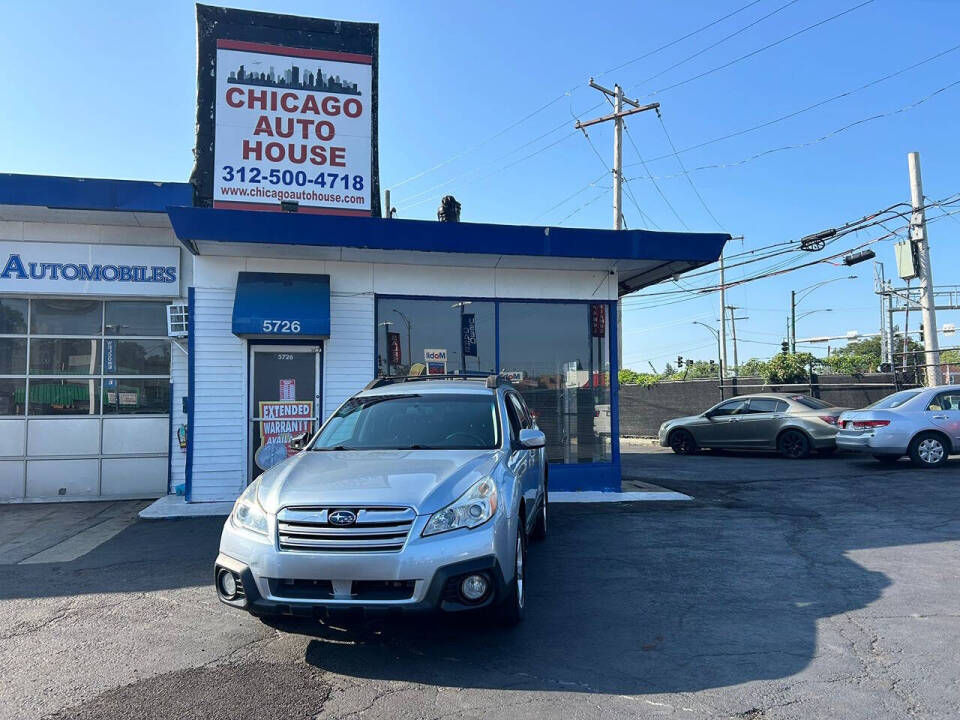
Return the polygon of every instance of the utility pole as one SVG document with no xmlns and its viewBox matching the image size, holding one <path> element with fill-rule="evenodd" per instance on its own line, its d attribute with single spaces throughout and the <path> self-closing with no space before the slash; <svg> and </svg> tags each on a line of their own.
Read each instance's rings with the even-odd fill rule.
<svg viewBox="0 0 960 720">
<path fill-rule="evenodd" d="M 623 179 L 622 162 L 622 145 L 623 117 L 653 109 L 659 113 L 659 102 L 640 106 L 639 102 L 625 97 L 619 84 L 615 84 L 613 90 L 597 84 L 591 77 L 588 85 L 603 93 L 608 99 L 612 98 L 614 113 L 583 122 L 577 121 L 574 126 L 586 134 L 586 127 L 612 120 L 614 121 L 614 160 L 612 173 L 613 179 L 613 230 L 621 230 L 623 225 L 622 204 L 622 183 Z M 618 297 L 617 304 L 617 345 L 618 367 L 622 369 L 622 303 Z M 623 111 L 623 103 L 633 106 L 629 110 Z"/>
<path fill-rule="evenodd" d="M 790 348 L 791 354 L 796 354 L 796 294 L 795 290 L 791 290 L 791 305 L 790 328 Z"/>
<path fill-rule="evenodd" d="M 734 363 L 733 372 L 734 377 L 738 377 L 739 372 L 738 351 L 735 323 L 735 310 L 739 308 L 732 306 L 726 306 L 726 309 L 730 311 L 730 317 L 733 348 L 733 359 Z"/>
<path fill-rule="evenodd" d="M 660 103 L 653 103 L 641 106 L 638 101 L 625 97 L 620 86 L 616 83 L 613 90 L 597 84 L 592 77 L 589 82 L 590 87 L 602 92 L 608 99 L 612 99 L 614 112 L 591 120 L 575 122 L 575 129 L 582 130 L 586 135 L 586 127 L 612 120 L 614 121 L 614 160 L 612 173 L 613 179 L 613 203 L 614 221 L 613 226 L 616 231 L 622 229 L 622 145 L 623 117 L 650 110 L 659 111 Z M 623 110 L 624 103 L 631 106 L 631 109 Z"/>
<path fill-rule="evenodd" d="M 887 350 L 888 359 L 891 369 L 895 368 L 896 360 L 896 354 L 893 309 L 893 297 L 892 292 L 886 292 L 887 310 L 888 342 L 888 352 Z M 888 280 L 887 285 L 888 291 L 892 290 L 892 281 Z"/>
<path fill-rule="evenodd" d="M 928 386 L 935 386 L 942 383 L 942 376 L 938 343 L 936 317 L 933 290 L 932 270 L 926 226 L 919 153 L 911 152 L 908 157 L 911 191 L 911 201 L 913 209 L 910 227 L 910 237 L 918 251 L 921 313 L 923 325 L 927 330 L 924 337 L 925 353 L 925 376 Z"/>
<path fill-rule="evenodd" d="M 720 338 L 721 356 L 720 360 L 722 373 L 721 378 L 721 386 L 722 384 L 722 378 L 728 374 L 727 351 L 726 321 L 725 300 L 725 276 L 723 250 L 721 250 L 719 261 L 719 273 L 720 295 L 721 312 L 720 325 Z"/>
</svg>

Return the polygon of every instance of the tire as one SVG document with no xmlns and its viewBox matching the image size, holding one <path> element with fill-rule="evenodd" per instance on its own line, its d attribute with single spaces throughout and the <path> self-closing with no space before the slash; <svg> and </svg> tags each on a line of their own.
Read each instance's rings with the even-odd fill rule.
<svg viewBox="0 0 960 720">
<path fill-rule="evenodd" d="M 503 625 L 510 626 L 516 625 L 522 621 L 525 613 L 525 595 L 526 539 L 523 529 L 523 521 L 521 517 L 518 521 L 517 536 L 516 540 L 517 548 L 513 577 L 508 586 L 508 590 L 499 607 L 500 620 Z"/>
<path fill-rule="evenodd" d="M 672 431 L 669 437 L 669 444 L 674 453 L 680 455 L 689 455 L 695 453 L 698 448 L 695 440 L 689 431 L 682 428 Z"/>
<path fill-rule="evenodd" d="M 798 430 L 786 430 L 777 438 L 777 449 L 779 454 L 784 457 L 790 459 L 799 459 L 806 458 L 810 453 L 810 442 L 806 434 Z"/>
<path fill-rule="evenodd" d="M 874 454 L 873 457 L 878 461 L 883 464 L 891 465 L 895 464 L 899 461 L 901 456 L 885 454 Z"/>
<path fill-rule="evenodd" d="M 941 435 L 931 432 L 924 432 L 917 435 L 910 444 L 908 454 L 915 467 L 930 468 L 942 466 L 948 460 L 948 451 L 946 443 Z"/>
<path fill-rule="evenodd" d="M 544 541 L 547 536 L 548 495 L 548 490 L 545 483 L 543 498 L 536 522 L 531 534 L 531 539 L 537 541 Z"/>
</svg>

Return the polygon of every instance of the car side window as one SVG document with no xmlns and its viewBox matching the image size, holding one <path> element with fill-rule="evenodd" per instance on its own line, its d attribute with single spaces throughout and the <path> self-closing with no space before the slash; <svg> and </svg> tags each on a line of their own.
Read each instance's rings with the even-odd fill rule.
<svg viewBox="0 0 960 720">
<path fill-rule="evenodd" d="M 749 402 L 749 407 L 748 412 L 751 414 L 780 412 L 786 408 L 786 403 L 772 398 L 751 398 Z"/>
<path fill-rule="evenodd" d="M 953 391 L 949 392 L 941 393 L 935 397 L 926 409 L 936 411 L 960 410 L 960 392 Z"/>
<path fill-rule="evenodd" d="M 522 421 L 515 401 L 512 396 L 508 394 L 505 398 L 505 402 L 508 419 L 511 429 L 511 437 L 515 440 L 519 437 L 519 433 L 522 427 Z"/>
<path fill-rule="evenodd" d="M 522 428 L 528 429 L 532 427 L 532 421 L 529 413 L 522 399 L 519 395 L 511 393 L 508 397 L 515 407 Z"/>
<path fill-rule="evenodd" d="M 724 416 L 744 414 L 746 412 L 747 404 L 747 400 L 731 400 L 716 407 L 711 414 L 714 416 Z"/>
</svg>

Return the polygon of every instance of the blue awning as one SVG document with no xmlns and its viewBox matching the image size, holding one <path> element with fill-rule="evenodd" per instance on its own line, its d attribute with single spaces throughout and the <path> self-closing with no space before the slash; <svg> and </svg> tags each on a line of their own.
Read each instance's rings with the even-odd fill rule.
<svg viewBox="0 0 960 720">
<path fill-rule="evenodd" d="M 241 337 L 264 338 L 324 338 L 330 335 L 330 275 L 321 275 L 286 273 L 240 272 L 238 278 L 233 311 L 232 332 Z"/>
</svg>

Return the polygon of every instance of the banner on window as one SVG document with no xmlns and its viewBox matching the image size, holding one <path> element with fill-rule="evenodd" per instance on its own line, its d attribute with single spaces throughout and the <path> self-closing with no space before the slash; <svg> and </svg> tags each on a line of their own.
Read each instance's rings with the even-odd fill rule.
<svg viewBox="0 0 960 720">
<path fill-rule="evenodd" d="M 477 357 L 477 340 L 475 314 L 470 313 L 461 315 L 461 324 L 462 352 L 465 357 Z"/>
<path fill-rule="evenodd" d="M 255 454 L 255 462 L 262 470 L 266 470 L 284 460 L 296 452 L 288 447 L 292 438 L 301 434 L 313 432 L 313 401 L 281 401 L 259 401 L 259 407 L 261 444 Z"/>
<path fill-rule="evenodd" d="M 388 362 L 392 365 L 396 366 L 402 364 L 402 354 L 400 337 L 400 333 L 391 332 L 387 332 L 388 358 Z"/>
<path fill-rule="evenodd" d="M 591 304 L 591 333 L 592 337 L 604 337 L 606 334 L 606 306 L 603 304 Z"/>
</svg>

